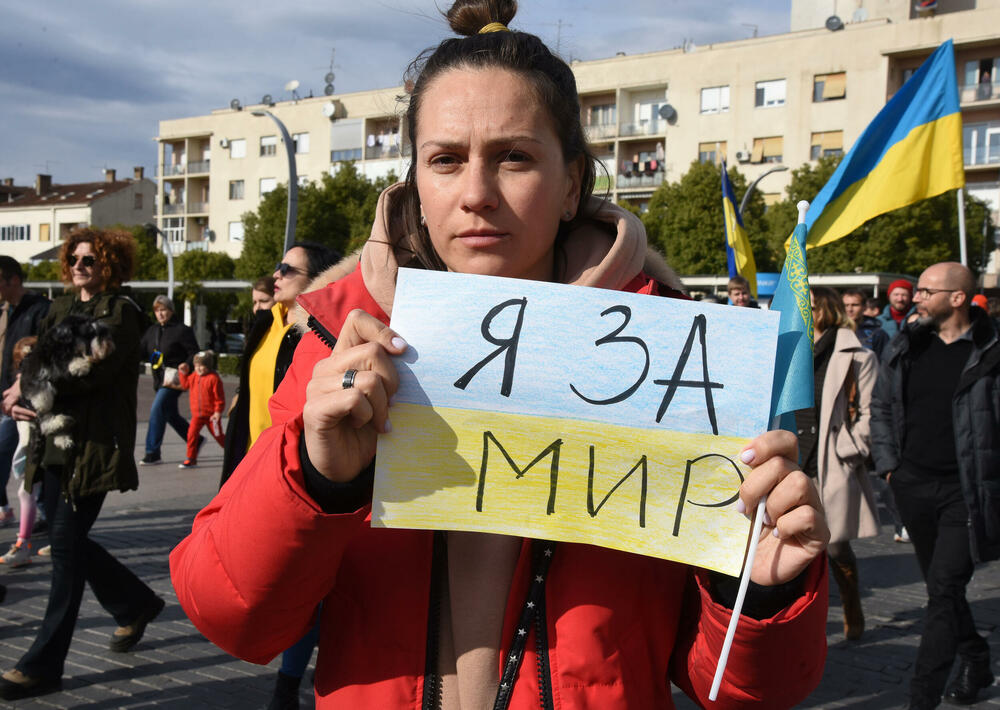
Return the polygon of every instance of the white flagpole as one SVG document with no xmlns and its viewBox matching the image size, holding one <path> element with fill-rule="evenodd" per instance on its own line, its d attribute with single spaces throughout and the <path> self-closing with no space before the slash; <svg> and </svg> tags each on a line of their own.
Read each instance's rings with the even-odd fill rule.
<svg viewBox="0 0 1000 710">
<path fill-rule="evenodd" d="M 750 541 L 737 595 L 728 627 L 726 635 L 709 695 L 709 701 L 716 701 L 743 606 L 747 589 L 749 585 L 754 560 L 763 524 L 764 514 L 768 495 L 764 495 L 758 503 L 754 517 Z M 805 200 L 797 202 L 798 216 L 798 224 L 804 224 L 809 205 Z M 779 417 L 775 417 L 771 423 L 771 430 L 778 429 Z"/>
<path fill-rule="evenodd" d="M 964 188 L 957 188 L 957 203 L 959 227 L 960 257 L 960 263 L 965 266 L 968 266 L 968 261 L 966 239 L 966 229 L 964 205 Z"/>
</svg>

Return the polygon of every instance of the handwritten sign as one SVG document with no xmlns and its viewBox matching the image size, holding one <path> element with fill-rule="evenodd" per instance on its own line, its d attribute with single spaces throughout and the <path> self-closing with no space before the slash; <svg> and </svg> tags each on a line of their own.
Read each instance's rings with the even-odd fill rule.
<svg viewBox="0 0 1000 710">
<path fill-rule="evenodd" d="M 399 273 L 391 325 L 411 346 L 396 362 L 402 380 L 390 412 L 393 432 L 379 438 L 372 518 L 374 526 L 479 531 L 593 544 L 688 563 L 734 575 L 741 569 L 750 523 L 735 510 L 736 493 L 746 469 L 736 456 L 748 439 L 766 430 L 778 326 L 777 313 L 595 289 L 493 277 L 402 269 Z"/>
</svg>

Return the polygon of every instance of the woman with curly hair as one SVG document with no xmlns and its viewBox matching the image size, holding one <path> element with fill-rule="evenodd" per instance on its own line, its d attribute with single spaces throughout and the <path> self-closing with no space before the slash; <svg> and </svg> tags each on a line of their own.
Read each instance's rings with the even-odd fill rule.
<svg viewBox="0 0 1000 710">
<path fill-rule="evenodd" d="M 134 458 L 139 341 L 147 319 L 122 283 L 132 276 L 135 248 L 132 236 L 123 231 L 82 228 L 70 233 L 61 250 L 62 278 L 72 292 L 55 300 L 41 325 L 38 352 L 42 356 L 44 335 L 70 316 L 90 319 L 108 329 L 114 346 L 108 357 L 92 363 L 87 373 L 65 371 L 50 380 L 55 392 L 52 412 L 72 421 L 71 447 L 58 446 L 52 433 L 46 434 L 28 462 L 24 484 L 29 490 L 35 481 L 44 480 L 45 508 L 49 517 L 52 566 L 52 578 L 47 608 L 35 641 L 14 668 L 0 677 L 0 699 L 9 700 L 40 695 L 59 688 L 86 581 L 119 626 L 110 639 L 111 651 L 126 652 L 139 641 L 147 624 L 161 612 L 165 601 L 89 536 L 108 491 L 137 489 L 138 479 Z M 14 407 L 15 419 L 33 418 L 35 414 L 24 407 Z"/>
</svg>

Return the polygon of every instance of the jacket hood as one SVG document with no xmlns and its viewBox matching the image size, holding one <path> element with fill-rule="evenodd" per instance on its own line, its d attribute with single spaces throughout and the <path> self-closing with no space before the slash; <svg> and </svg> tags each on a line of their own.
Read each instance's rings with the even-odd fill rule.
<svg viewBox="0 0 1000 710">
<path fill-rule="evenodd" d="M 641 272 L 678 291 L 685 291 L 682 282 L 660 254 L 648 246 L 643 225 L 634 214 L 608 202 L 592 196 L 588 204 L 589 217 L 581 220 L 568 235 L 564 246 L 566 261 L 564 283 L 610 289 L 621 289 Z M 397 274 L 400 267 L 399 250 L 404 241 L 404 234 L 394 233 L 387 220 L 390 202 L 399 197 L 402 184 L 396 184 L 383 191 L 378 200 L 376 214 L 370 237 L 360 252 L 355 252 L 318 276 L 303 293 L 315 291 L 347 275 L 356 268 L 361 268 L 364 283 L 373 299 L 386 314 L 391 314 Z M 307 328 L 308 315 L 298 303 L 290 317 L 298 328 Z"/>
<path fill-rule="evenodd" d="M 356 269 L 361 252 L 360 248 L 347 255 L 334 265 L 327 268 L 311 281 L 303 291 L 302 295 L 319 290 L 348 275 Z M 297 300 L 288 315 L 289 322 L 302 334 L 308 331 L 308 324 L 309 314 Z"/>
</svg>

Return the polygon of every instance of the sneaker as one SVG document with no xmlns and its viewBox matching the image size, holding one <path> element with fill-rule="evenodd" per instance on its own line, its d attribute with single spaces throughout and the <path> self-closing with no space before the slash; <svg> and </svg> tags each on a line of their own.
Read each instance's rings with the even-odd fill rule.
<svg viewBox="0 0 1000 710">
<path fill-rule="evenodd" d="M 162 463 L 161 455 L 156 455 L 148 453 L 139 461 L 140 465 L 154 465 Z"/>
<path fill-rule="evenodd" d="M 47 545 L 37 550 L 37 555 L 46 557 L 51 556 L 51 545 Z"/>
<path fill-rule="evenodd" d="M 197 463 L 195 459 L 185 459 L 182 463 L 178 465 L 178 469 L 187 469 L 196 467 Z"/>
<path fill-rule="evenodd" d="M 0 507 L 0 528 L 4 528 L 13 524 L 15 520 L 15 517 L 12 509 L 8 506 Z"/>
<path fill-rule="evenodd" d="M 30 563 L 32 554 L 30 542 L 19 540 L 11 546 L 8 552 L 4 555 L 0 557 L 0 562 L 12 568 L 24 566 Z"/>
<path fill-rule="evenodd" d="M 898 543 L 908 543 L 911 541 L 907 531 L 905 527 L 902 527 L 899 533 L 894 534 L 894 541 Z"/>
</svg>

